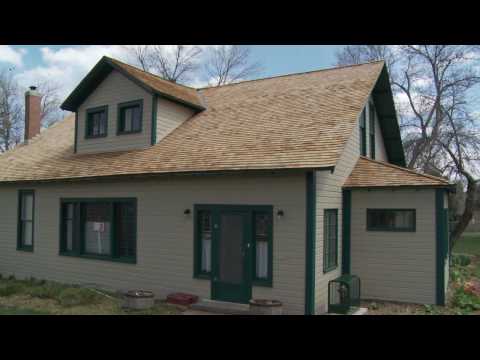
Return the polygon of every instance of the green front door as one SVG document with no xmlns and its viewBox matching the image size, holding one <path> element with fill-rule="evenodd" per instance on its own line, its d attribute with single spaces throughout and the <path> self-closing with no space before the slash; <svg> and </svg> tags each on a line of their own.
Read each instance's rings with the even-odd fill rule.
<svg viewBox="0 0 480 360">
<path fill-rule="evenodd" d="M 252 219 L 251 212 L 233 208 L 226 206 L 220 210 L 214 211 L 213 216 L 212 279 L 211 287 L 212 299 L 216 300 L 243 303 L 247 303 L 251 297 L 251 272 L 252 266 L 251 262 L 252 234 Z"/>
</svg>

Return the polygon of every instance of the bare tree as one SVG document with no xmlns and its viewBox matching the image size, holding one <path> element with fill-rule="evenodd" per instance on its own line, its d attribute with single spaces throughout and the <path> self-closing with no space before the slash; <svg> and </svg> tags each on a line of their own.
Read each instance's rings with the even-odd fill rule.
<svg viewBox="0 0 480 360">
<path fill-rule="evenodd" d="M 246 46 L 233 45 L 229 46 L 218 46 L 211 49 L 209 58 L 204 66 L 208 78 L 213 80 L 215 86 L 219 86 L 230 83 L 249 78 L 257 74 L 261 71 L 261 66 L 259 62 L 252 62 L 250 48 Z"/>
<path fill-rule="evenodd" d="M 472 91 L 480 82 L 480 77 L 474 66 L 478 58 L 478 46 L 456 45 L 408 45 L 395 47 L 387 46 L 379 47 L 364 46 L 346 47 L 337 54 L 338 62 L 342 64 L 362 62 L 366 60 L 376 60 L 380 55 L 386 58 L 390 73 L 391 81 L 401 119 L 402 136 L 407 156 L 407 166 L 426 172 L 437 171 L 452 179 L 461 180 L 466 188 L 465 208 L 458 223 L 452 233 L 452 245 L 460 236 L 472 218 L 478 175 L 477 169 L 480 158 L 480 140 L 478 122 L 474 114 L 469 96 Z"/>
<path fill-rule="evenodd" d="M 169 81 L 176 83 L 184 83 L 191 79 L 192 75 L 196 72 L 200 65 L 200 56 L 203 50 L 198 46 L 173 45 L 171 46 L 159 45 L 139 45 L 135 46 L 126 46 L 128 54 L 132 57 L 134 62 L 140 65 L 144 71 L 148 71 L 156 74 Z"/>
<path fill-rule="evenodd" d="M 21 141 L 23 107 L 19 95 L 19 89 L 11 70 L 4 70 L 0 72 L 0 152 L 6 152 Z"/>
<path fill-rule="evenodd" d="M 42 95 L 41 106 L 41 123 L 42 127 L 48 127 L 52 125 L 60 120 L 64 117 L 64 112 L 60 108 L 61 103 L 61 99 L 59 95 L 61 88 L 59 84 L 53 81 L 49 80 L 42 80 L 44 81 L 39 81 L 35 84 L 38 88 L 38 92 Z"/>
</svg>

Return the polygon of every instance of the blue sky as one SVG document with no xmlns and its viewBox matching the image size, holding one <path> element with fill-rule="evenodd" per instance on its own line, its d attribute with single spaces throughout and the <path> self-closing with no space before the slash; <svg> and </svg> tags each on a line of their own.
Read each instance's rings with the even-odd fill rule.
<svg viewBox="0 0 480 360">
<path fill-rule="evenodd" d="M 59 83 L 62 96 L 66 96 L 101 57 L 103 54 L 125 60 L 125 51 L 121 46 L 111 45 L 91 45 L 87 46 L 67 45 L 38 45 L 32 46 L 0 45 L 0 69 L 12 69 L 18 79 L 21 86 L 26 87 L 42 80 L 49 79 Z M 333 66 L 335 51 L 341 48 L 341 46 L 329 45 L 308 46 L 286 45 L 263 45 L 261 46 L 252 46 L 252 60 L 259 61 L 263 66 L 263 70 L 259 77 L 266 77 L 298 72 L 310 71 Z M 206 85 L 201 78 L 193 82 L 192 86 L 202 86 Z"/>
</svg>

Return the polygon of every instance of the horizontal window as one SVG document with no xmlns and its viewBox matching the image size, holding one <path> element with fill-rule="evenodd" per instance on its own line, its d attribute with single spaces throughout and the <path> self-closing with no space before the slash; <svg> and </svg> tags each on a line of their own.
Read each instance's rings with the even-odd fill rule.
<svg viewBox="0 0 480 360">
<path fill-rule="evenodd" d="M 119 199 L 77 200 L 62 199 L 61 208 L 61 234 L 60 253 L 64 255 L 70 255 L 117 261 L 136 262 L 136 226 L 137 219 L 135 199 Z"/>
<path fill-rule="evenodd" d="M 142 120 L 143 104 L 143 100 L 139 100 L 135 101 L 124 103 L 118 105 L 118 134 L 123 134 L 136 133 L 141 132 L 142 128 Z"/>
<path fill-rule="evenodd" d="M 87 109 L 86 114 L 86 133 L 85 138 L 94 138 L 103 137 L 107 136 L 108 124 L 108 106 L 103 106 L 97 108 Z"/>
<path fill-rule="evenodd" d="M 416 231 L 416 211 L 413 209 L 367 209 L 367 231 L 404 231 L 411 232 Z"/>
</svg>

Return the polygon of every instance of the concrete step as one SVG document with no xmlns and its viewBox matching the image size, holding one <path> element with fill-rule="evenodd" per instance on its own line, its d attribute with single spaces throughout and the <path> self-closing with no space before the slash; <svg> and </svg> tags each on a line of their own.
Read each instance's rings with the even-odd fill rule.
<svg viewBox="0 0 480 360">
<path fill-rule="evenodd" d="M 201 299 L 198 303 L 192 304 L 190 308 L 193 310 L 211 312 L 209 313 L 214 313 L 230 315 L 250 315 L 249 304 L 244 304 L 228 302 L 206 299 Z"/>
</svg>

